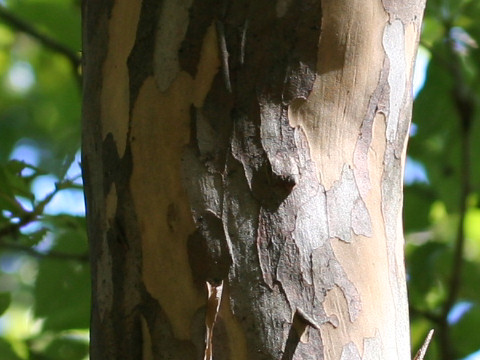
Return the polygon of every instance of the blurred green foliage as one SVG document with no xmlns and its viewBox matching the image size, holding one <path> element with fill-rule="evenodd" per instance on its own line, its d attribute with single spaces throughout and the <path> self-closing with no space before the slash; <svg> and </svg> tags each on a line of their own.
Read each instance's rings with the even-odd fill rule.
<svg viewBox="0 0 480 360">
<path fill-rule="evenodd" d="M 79 172 L 80 124 L 80 83 L 79 79 L 80 33 L 80 3 L 74 0 L 12 0 L 0 2 L 0 354 L 1 360 L 34 359 L 88 359 L 89 287 L 89 267 Z M 480 155 L 479 80 L 480 54 L 477 44 L 480 39 L 480 2 L 476 0 L 429 0 L 422 33 L 421 54 L 430 58 L 425 85 L 417 97 L 414 108 L 414 130 L 409 145 L 409 160 L 415 167 L 408 167 L 405 189 L 405 222 L 408 283 L 411 309 L 412 348 L 418 350 L 431 327 L 437 330 L 425 359 L 447 360 L 464 358 L 480 349 L 480 339 L 476 330 L 480 325 L 480 166 L 476 162 Z"/>
<path fill-rule="evenodd" d="M 477 330 L 480 325 L 480 212 L 479 206 L 480 174 L 480 165 L 477 161 L 480 155 L 480 102 L 480 52 L 477 45 L 480 40 L 480 2 L 476 0 L 428 0 L 421 41 L 421 47 L 429 53 L 430 58 L 425 85 L 417 97 L 414 106 L 413 121 L 416 125 L 416 134 L 410 138 L 408 156 L 423 165 L 429 180 L 425 183 L 413 182 L 405 186 L 405 202 L 404 219 L 407 242 L 406 247 L 408 281 L 411 315 L 412 347 L 418 350 L 430 328 L 437 330 L 425 359 L 449 360 L 467 358 L 480 360 L 480 353 L 471 355 L 480 349 L 480 339 Z"/>
<path fill-rule="evenodd" d="M 0 360 L 32 359 L 88 359 L 88 339 L 90 284 L 82 190 L 79 162 L 80 134 L 80 76 L 78 70 L 81 44 L 80 39 L 80 2 L 69 0 L 1 1 L 0 10 Z"/>
</svg>

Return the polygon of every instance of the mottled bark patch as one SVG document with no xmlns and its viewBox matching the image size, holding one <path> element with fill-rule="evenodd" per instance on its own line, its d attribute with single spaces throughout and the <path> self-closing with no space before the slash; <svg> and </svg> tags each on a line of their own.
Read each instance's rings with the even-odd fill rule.
<svg viewBox="0 0 480 360">
<path fill-rule="evenodd" d="M 359 295 L 335 257 L 330 241 L 336 237 L 350 243 L 354 234 L 371 235 L 370 220 L 353 177 L 353 170 L 347 166 L 335 186 L 328 191 L 321 185 L 316 164 L 312 161 L 308 142 L 301 128 L 290 127 L 287 108 L 291 103 L 308 97 L 316 76 L 317 53 L 321 24 L 321 6 L 319 1 L 305 1 L 284 13 L 269 1 L 258 1 L 245 7 L 242 1 L 225 2 L 224 12 L 220 11 L 211 19 L 222 23 L 222 29 L 216 36 L 224 36 L 224 46 L 219 42 L 220 54 L 228 64 L 228 74 L 218 73 L 202 109 L 192 109 L 191 144 L 185 148 L 183 159 L 183 179 L 190 198 L 197 232 L 191 236 L 188 245 L 192 270 L 198 282 L 216 277 L 229 282 L 230 303 L 234 314 L 247 335 L 249 359 L 299 359 L 318 358 L 324 352 L 319 327 L 338 325 L 338 319 L 325 313 L 322 303 L 328 290 L 340 287 L 347 302 L 351 322 L 357 318 L 361 307 Z M 188 31 L 181 50 L 180 63 L 188 73 L 195 73 L 195 64 L 185 56 L 185 49 L 197 49 L 201 41 L 194 34 L 194 29 L 206 31 L 205 19 L 197 20 L 202 5 L 196 1 L 192 8 Z M 227 75 L 231 89 L 224 84 Z M 300 333 L 298 329 L 303 320 L 304 328 Z M 304 314 L 303 318 L 295 318 L 295 314 Z"/>
</svg>

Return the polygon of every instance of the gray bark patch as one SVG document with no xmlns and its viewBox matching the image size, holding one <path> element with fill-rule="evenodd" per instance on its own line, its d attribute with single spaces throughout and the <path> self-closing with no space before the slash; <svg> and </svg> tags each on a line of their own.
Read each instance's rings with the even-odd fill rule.
<svg viewBox="0 0 480 360">
<path fill-rule="evenodd" d="M 344 165 L 342 173 L 341 179 L 335 183 L 331 189 L 327 191 L 328 222 L 329 224 L 329 236 L 333 238 L 338 238 L 348 243 L 352 241 L 352 232 L 358 235 L 363 235 L 368 237 L 372 237 L 371 220 L 368 211 L 361 197 L 355 180 L 353 171 L 348 165 Z"/>
</svg>

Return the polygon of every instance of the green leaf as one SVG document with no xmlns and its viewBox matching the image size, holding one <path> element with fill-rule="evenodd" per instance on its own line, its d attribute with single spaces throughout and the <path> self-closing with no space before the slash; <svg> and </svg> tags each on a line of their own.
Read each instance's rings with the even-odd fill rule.
<svg viewBox="0 0 480 360">
<path fill-rule="evenodd" d="M 423 43 L 431 46 L 437 41 L 441 40 L 445 32 L 445 28 L 443 24 L 442 24 L 437 17 L 425 17 L 423 22 L 421 38 Z"/>
<path fill-rule="evenodd" d="M 11 294 L 8 292 L 4 292 L 0 293 L 0 316 L 7 310 L 10 305 L 11 301 Z"/>
<path fill-rule="evenodd" d="M 463 264 L 461 286 L 459 295 L 464 299 L 474 302 L 480 303 L 480 293 L 478 290 L 477 286 L 471 284 L 480 284 L 480 263 L 471 261 L 465 260 Z"/>
<path fill-rule="evenodd" d="M 23 197 L 32 201 L 33 196 L 30 190 L 29 182 L 18 173 L 15 171 L 19 166 L 15 166 L 18 162 L 10 162 L 5 166 L 0 166 L 0 197 L 3 198 L 4 204 L 7 208 L 6 209 L 16 212 L 17 211 L 22 212 L 22 207 L 15 198 L 17 196 Z"/>
<path fill-rule="evenodd" d="M 85 340 L 76 338 L 71 336 L 62 336 L 54 339 L 48 346 L 43 353 L 43 355 L 51 359 L 60 359 L 77 360 L 81 360 L 85 358 L 88 354 L 88 344 Z"/>
<path fill-rule="evenodd" d="M 466 215 L 465 224 L 465 234 L 467 241 L 465 245 L 466 247 L 466 252 L 468 255 L 468 259 L 478 262 L 480 261 L 480 208 L 469 208 Z"/>
<path fill-rule="evenodd" d="M 45 318 L 44 329 L 57 331 L 71 329 L 77 329 L 88 328 L 89 324 L 89 293 L 90 287 L 89 280 L 89 271 L 88 266 L 74 261 L 54 260 L 45 260 L 40 264 L 38 277 L 35 286 L 35 315 L 40 318 Z"/>
<path fill-rule="evenodd" d="M 78 251 L 86 251 L 86 243 L 85 232 L 86 226 L 85 217 L 76 216 L 65 214 L 60 214 L 58 215 L 45 215 L 43 218 L 43 222 L 48 225 L 57 230 L 75 230 L 80 232 L 85 239 L 80 241 Z M 58 239 L 61 241 L 65 240 L 63 236 Z M 72 249 L 69 247 L 69 251 Z"/>
<path fill-rule="evenodd" d="M 458 114 L 452 96 L 454 82 L 451 76 L 441 61 L 433 56 L 428 69 L 426 84 L 416 99 L 414 109 L 414 120 L 418 127 L 417 135 L 410 139 L 409 148 L 409 154 L 425 165 L 432 189 L 436 197 L 445 203 L 448 209 L 455 211 L 458 207 L 460 194 L 461 166 L 462 161 L 461 154 L 460 124 Z M 443 44 L 436 46 L 435 51 L 446 56 Z"/>
<path fill-rule="evenodd" d="M 37 245 L 44 239 L 46 235 L 49 231 L 47 228 L 43 227 L 39 228 L 41 229 L 35 231 L 31 233 L 25 234 L 21 239 L 21 243 L 27 246 L 33 247 L 33 246 Z"/>
<path fill-rule="evenodd" d="M 428 227 L 430 223 L 429 216 L 431 207 L 435 199 L 435 193 L 430 187 L 424 184 L 413 184 L 404 188 L 404 220 L 406 232 L 417 231 L 422 230 Z"/>
<path fill-rule="evenodd" d="M 410 302 L 415 308 L 425 310 L 434 310 L 440 306 L 445 296 L 445 281 L 448 276 L 450 270 L 451 256 L 451 251 L 446 244 L 430 241 L 420 245 L 408 244 L 407 249 L 407 267 L 409 292 Z"/>
<path fill-rule="evenodd" d="M 44 329 L 58 331 L 70 329 L 79 329 L 88 328 L 89 324 L 90 295 L 90 277 L 88 264 L 73 260 L 51 259 L 45 258 L 40 263 L 34 292 L 35 298 L 35 305 L 34 309 L 35 315 L 40 318 L 45 318 Z M 66 231 L 58 238 L 55 246 L 52 250 L 72 253 L 85 254 L 87 246 L 84 231 L 74 230 Z"/>
<path fill-rule="evenodd" d="M 23 360 L 22 358 L 18 356 L 14 350 L 13 351 L 12 345 L 3 338 L 0 337 L 0 351 L 1 359 L 4 360 Z"/>
</svg>

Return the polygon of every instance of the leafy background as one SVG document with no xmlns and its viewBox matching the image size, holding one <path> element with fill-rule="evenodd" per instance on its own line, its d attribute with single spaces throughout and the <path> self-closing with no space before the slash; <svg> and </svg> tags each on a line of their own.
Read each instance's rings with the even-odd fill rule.
<svg viewBox="0 0 480 360">
<path fill-rule="evenodd" d="M 89 287 L 89 272 L 79 152 L 80 144 L 80 0 L 0 0 L 0 360 L 32 359 L 88 359 Z M 477 163 L 480 154 L 479 81 L 480 53 L 477 44 L 480 40 L 480 0 L 428 0 L 417 66 L 419 85 L 417 89 L 405 181 L 405 221 L 407 265 L 411 318 L 412 349 L 419 349 L 431 327 L 437 331 L 425 359 L 480 359 L 480 201 L 480 167 Z"/>
</svg>

